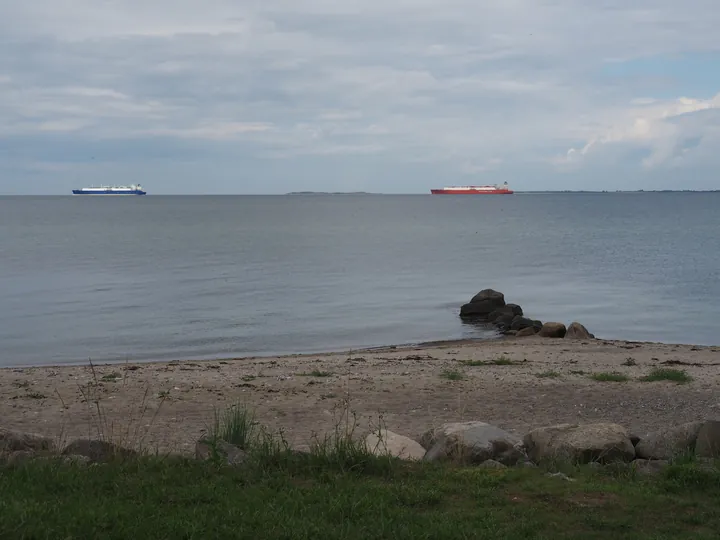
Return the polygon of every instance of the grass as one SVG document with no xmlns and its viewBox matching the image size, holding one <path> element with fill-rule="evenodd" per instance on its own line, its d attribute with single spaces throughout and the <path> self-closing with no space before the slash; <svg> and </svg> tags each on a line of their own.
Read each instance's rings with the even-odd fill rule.
<svg viewBox="0 0 720 540">
<path fill-rule="evenodd" d="M 692 381 L 692 377 L 685 371 L 681 370 L 666 368 L 657 368 L 652 370 L 650 374 L 639 379 L 644 382 L 670 381 L 682 384 Z"/>
<path fill-rule="evenodd" d="M 598 373 L 594 373 L 590 375 L 590 378 L 596 381 L 601 382 L 626 382 L 630 380 L 630 377 L 622 373 L 616 372 L 600 372 Z"/>
<path fill-rule="evenodd" d="M 542 469 L 485 470 L 424 463 L 407 463 L 369 456 L 354 446 L 343 446 L 332 439 L 324 446 L 316 447 L 313 453 L 295 456 L 280 448 L 277 460 L 234 468 L 182 458 L 143 458 L 90 467 L 39 461 L 3 468 L 0 477 L 0 538 L 82 538 L 127 539 L 181 538 L 189 540 L 210 538 L 319 539 L 402 539 L 460 538 L 640 540 L 692 538 L 698 540 L 715 538 L 720 526 L 720 474 L 717 469 L 704 470 L 691 463 L 669 467 L 660 477 L 650 478 L 627 474 L 612 474 L 580 467 L 570 473 L 575 482 L 546 477 Z"/>
<path fill-rule="evenodd" d="M 560 378 L 561 374 L 555 371 L 546 371 L 535 375 L 539 378 Z"/>
<path fill-rule="evenodd" d="M 630 367 L 635 366 L 637 365 L 637 361 L 633 358 L 632 357 L 628 357 L 623 363 L 622 365 Z"/>
<path fill-rule="evenodd" d="M 304 372 L 299 374 L 300 376 L 319 377 L 329 377 L 333 375 L 333 372 L 328 371 L 314 370 L 310 372 Z"/>
<path fill-rule="evenodd" d="M 502 366 L 519 365 L 523 363 L 521 362 L 515 361 L 505 356 L 501 356 L 497 358 L 489 361 L 477 360 L 465 360 L 461 361 L 462 364 L 470 367 L 487 366 Z"/>
<path fill-rule="evenodd" d="M 453 370 L 444 370 L 440 375 L 440 377 L 449 380 L 453 381 L 457 381 L 465 379 L 465 375 L 461 371 Z"/>
</svg>

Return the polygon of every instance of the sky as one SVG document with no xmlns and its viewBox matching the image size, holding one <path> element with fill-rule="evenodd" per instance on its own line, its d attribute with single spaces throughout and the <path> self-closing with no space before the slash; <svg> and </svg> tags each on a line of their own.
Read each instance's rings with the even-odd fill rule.
<svg viewBox="0 0 720 540">
<path fill-rule="evenodd" d="M 71 189 L 101 183 L 140 183 L 152 194 L 269 194 L 296 191 L 365 191 L 387 193 L 427 193 L 434 186 L 507 183 L 517 190 L 720 189 L 720 7 L 716 0 L 240 0 L 30 0 L 0 0 L 0 194 L 69 194 Z"/>
</svg>

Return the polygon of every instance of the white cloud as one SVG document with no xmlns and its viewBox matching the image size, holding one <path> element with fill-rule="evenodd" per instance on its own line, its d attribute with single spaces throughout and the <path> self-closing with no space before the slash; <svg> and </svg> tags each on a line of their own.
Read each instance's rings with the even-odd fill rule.
<svg viewBox="0 0 720 540">
<path fill-rule="evenodd" d="M 505 2 L 466 0 L 273 0 L 248 4 L 230 1 L 44 0 L 23 3 L 0 0 L 0 137 L 26 145 L 36 136 L 39 149 L 50 134 L 76 146 L 99 140 L 128 141 L 143 145 L 180 144 L 177 153 L 187 154 L 189 144 L 199 152 L 213 152 L 213 166 L 236 170 L 239 156 L 287 162 L 278 179 L 292 175 L 300 158 L 320 178 L 327 159 L 344 156 L 376 159 L 397 171 L 420 163 L 437 165 L 448 176 L 516 174 L 521 188 L 534 189 L 519 171 L 535 166 L 549 188 L 562 186 L 562 170 L 587 171 L 600 169 L 611 151 L 629 179 L 639 167 L 654 170 L 683 164 L 705 166 L 714 159 L 706 147 L 717 135 L 717 117 L 708 113 L 718 106 L 720 88 L 693 87 L 687 80 L 637 88 L 630 79 L 603 77 L 603 67 L 628 60 L 704 52 L 720 54 L 716 35 L 720 19 L 715 0 L 691 0 L 682 4 L 665 0 L 583 0 L 509 0 Z M 37 149 L 15 167 L 42 161 L 58 162 Z M 392 189 L 418 190 L 400 175 Z M 437 182 L 430 175 L 421 182 Z"/>
</svg>

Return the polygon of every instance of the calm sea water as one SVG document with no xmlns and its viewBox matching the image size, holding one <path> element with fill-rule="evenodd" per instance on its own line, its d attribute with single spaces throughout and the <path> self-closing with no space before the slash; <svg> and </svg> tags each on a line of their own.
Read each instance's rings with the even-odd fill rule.
<svg viewBox="0 0 720 540">
<path fill-rule="evenodd" d="M 494 337 L 489 330 L 463 324 L 457 316 L 459 306 L 479 290 L 490 286 L 504 292 L 508 301 L 521 304 L 528 315 L 544 320 L 581 321 L 600 337 L 720 345 L 720 194 L 674 193 L 604 194 L 520 194 L 504 197 L 392 196 L 307 196 L 71 198 L 0 198 L 0 366 L 97 361 L 181 359 L 326 351 L 457 338 Z"/>
</svg>

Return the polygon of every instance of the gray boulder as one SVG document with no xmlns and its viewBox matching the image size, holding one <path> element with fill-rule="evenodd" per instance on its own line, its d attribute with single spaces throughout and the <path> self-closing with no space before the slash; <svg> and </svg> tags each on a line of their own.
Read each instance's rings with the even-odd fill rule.
<svg viewBox="0 0 720 540">
<path fill-rule="evenodd" d="M 55 442 L 49 438 L 34 434 L 26 433 L 0 428 L 0 454 L 24 451 L 36 452 L 47 451 L 53 451 L 56 447 Z"/>
<path fill-rule="evenodd" d="M 487 301 L 497 306 L 504 306 L 505 304 L 504 294 L 498 291 L 491 289 L 484 289 L 478 293 L 471 299 L 470 303 L 477 303 Z"/>
<path fill-rule="evenodd" d="M 561 338 L 565 337 L 567 330 L 563 323 L 551 322 L 547 322 L 542 325 L 542 327 L 537 334 L 541 337 L 556 338 Z"/>
<path fill-rule="evenodd" d="M 426 451 L 419 443 L 407 437 L 395 433 L 386 429 L 382 429 L 367 435 L 365 442 L 368 449 L 375 455 L 388 455 L 402 459 L 409 460 L 422 460 Z"/>
<path fill-rule="evenodd" d="M 196 444 L 196 449 L 195 453 L 196 459 L 201 460 L 220 459 L 229 465 L 233 466 L 242 464 L 247 460 L 248 454 L 236 446 L 221 440 L 212 441 L 206 440 L 199 440 Z"/>
<path fill-rule="evenodd" d="M 606 463 L 618 461 L 632 461 L 635 457 L 635 450 L 626 429 L 619 425 L 610 423 L 583 424 L 564 424 L 535 429 L 526 435 L 523 440 L 530 459 L 535 462 L 548 461 L 569 461 L 575 463 L 587 463 L 595 461 Z"/>
<path fill-rule="evenodd" d="M 644 475 L 657 475 L 661 473 L 663 469 L 669 465 L 669 462 L 665 460 L 657 460 L 637 459 L 632 462 L 632 469 L 638 473 Z"/>
<path fill-rule="evenodd" d="M 536 328 L 530 326 L 517 331 L 516 336 L 519 337 L 527 337 L 534 336 L 537 332 Z"/>
<path fill-rule="evenodd" d="M 472 302 L 461 306 L 460 316 L 464 318 L 479 318 L 487 320 L 490 314 L 497 310 L 497 305 L 491 301 L 487 300 L 485 300 L 478 302 Z"/>
<path fill-rule="evenodd" d="M 704 422 L 698 432 L 695 450 L 697 456 L 701 458 L 720 458 L 720 420 L 709 420 Z"/>
<path fill-rule="evenodd" d="M 704 422 L 692 422 L 667 428 L 650 433 L 641 438 L 635 447 L 637 456 L 644 459 L 659 460 L 669 460 L 684 453 L 690 453 L 694 452 L 699 432 Z"/>
<path fill-rule="evenodd" d="M 495 460 L 505 465 L 511 466 L 526 458 L 520 448 L 520 439 L 516 436 L 489 424 L 475 421 L 476 422 L 450 423 L 446 424 L 437 429 L 426 432 L 421 439 L 422 446 L 428 450 L 423 459 L 429 461 L 451 460 L 464 463 L 479 464 L 491 459 Z"/>
<path fill-rule="evenodd" d="M 512 321 L 510 328 L 517 331 L 521 330 L 525 328 L 533 326 L 533 320 L 520 316 L 515 316 Z"/>
<path fill-rule="evenodd" d="M 585 326 L 577 322 L 572 322 L 567 329 L 565 336 L 566 339 L 574 339 L 583 340 L 594 339 L 595 336 L 589 332 Z"/>
<path fill-rule="evenodd" d="M 84 456 L 89 459 L 91 463 L 106 462 L 118 459 L 127 459 L 137 457 L 138 453 L 134 451 L 106 441 L 86 439 L 78 439 L 67 445 L 62 451 L 62 455 L 67 456 Z"/>
</svg>

